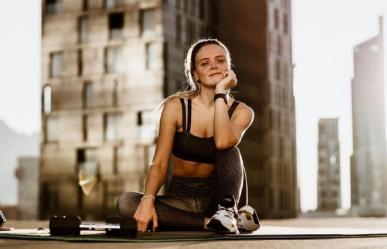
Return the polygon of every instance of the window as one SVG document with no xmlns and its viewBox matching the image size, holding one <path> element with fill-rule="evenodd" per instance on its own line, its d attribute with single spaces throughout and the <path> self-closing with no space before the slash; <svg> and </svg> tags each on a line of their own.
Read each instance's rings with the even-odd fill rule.
<svg viewBox="0 0 387 249">
<path fill-rule="evenodd" d="M 139 128 L 139 139 L 143 141 L 151 142 L 155 139 L 157 129 L 156 114 L 154 111 L 150 110 L 143 110 L 137 112 L 137 125 Z"/>
<path fill-rule="evenodd" d="M 199 0 L 199 17 L 200 19 L 204 19 L 205 15 L 205 1 L 203 0 Z"/>
<path fill-rule="evenodd" d="M 277 29 L 278 31 L 279 27 L 279 11 L 280 10 L 276 9 L 274 11 L 274 25 L 275 29 Z"/>
<path fill-rule="evenodd" d="M 276 60 L 275 71 L 275 76 L 277 80 L 280 80 L 281 78 L 281 68 L 280 61 L 278 60 Z"/>
<path fill-rule="evenodd" d="M 120 130 L 121 114 L 117 113 L 108 113 L 104 115 L 104 135 L 105 141 L 116 141 L 122 138 L 121 137 L 119 130 Z"/>
<path fill-rule="evenodd" d="M 78 42 L 81 43 L 86 42 L 88 39 L 88 17 L 86 16 L 82 16 L 78 18 Z"/>
<path fill-rule="evenodd" d="M 109 14 L 109 37 L 110 39 L 121 38 L 123 34 L 124 18 L 124 14 L 122 13 L 111 13 L 113 14 Z"/>
<path fill-rule="evenodd" d="M 53 116 L 48 116 L 46 119 L 45 132 L 44 130 L 45 140 L 46 143 L 55 142 L 58 140 L 58 121 L 57 117 Z"/>
<path fill-rule="evenodd" d="M 152 69 L 156 69 L 160 67 L 160 63 L 161 59 L 158 55 L 158 48 L 157 43 L 147 43 L 146 46 L 146 65 L 145 65 L 147 70 Z"/>
<path fill-rule="evenodd" d="M 113 94 L 113 106 L 118 106 L 119 96 L 118 97 L 119 93 L 119 84 L 118 80 L 116 80 L 114 81 Z"/>
<path fill-rule="evenodd" d="M 141 31 L 142 35 L 151 34 L 155 32 L 156 26 L 156 9 L 146 9 L 141 11 Z"/>
<path fill-rule="evenodd" d="M 181 37 L 182 28 L 181 25 L 182 27 L 181 23 L 181 16 L 177 14 L 176 16 L 175 29 L 176 34 L 175 35 L 175 41 L 176 43 L 180 43 L 181 41 Z"/>
<path fill-rule="evenodd" d="M 51 105 L 52 94 L 51 87 L 47 85 L 43 88 L 43 113 L 47 114 L 51 112 L 52 104 Z"/>
<path fill-rule="evenodd" d="M 82 117 L 82 139 L 83 141 L 87 141 L 88 139 L 88 124 L 90 119 L 87 114 L 84 114 Z"/>
<path fill-rule="evenodd" d="M 54 52 L 50 53 L 50 77 L 58 77 L 62 76 L 63 70 L 63 53 L 61 52 Z"/>
<path fill-rule="evenodd" d="M 79 182 L 78 183 L 81 187 L 84 194 L 88 195 L 94 188 L 98 180 L 99 173 L 99 164 L 97 159 L 96 150 L 94 149 L 77 149 L 77 172 Z"/>
<path fill-rule="evenodd" d="M 80 48 L 77 52 L 77 75 L 80 76 L 82 75 L 83 71 L 83 64 L 82 51 Z"/>
<path fill-rule="evenodd" d="M 194 25 L 192 21 L 188 20 L 186 22 L 186 43 L 188 47 L 192 42 L 194 38 Z"/>
<path fill-rule="evenodd" d="M 280 57 L 282 53 L 282 45 L 281 36 L 278 36 L 277 39 L 277 53 Z"/>
<path fill-rule="evenodd" d="M 83 0 L 82 5 L 82 10 L 85 10 L 83 11 L 88 10 L 89 6 L 88 4 L 88 0 Z"/>
<path fill-rule="evenodd" d="M 85 82 L 83 86 L 83 97 L 82 95 L 83 103 L 83 108 L 89 108 L 93 106 L 94 99 L 93 96 L 93 86 L 92 82 Z"/>
<path fill-rule="evenodd" d="M 123 49 L 120 47 L 109 47 L 105 49 L 105 72 L 108 73 L 120 73 L 124 71 L 123 58 L 124 60 Z"/>
<path fill-rule="evenodd" d="M 288 32 L 288 16 L 289 15 L 285 14 L 283 16 L 283 30 L 284 34 L 287 34 Z"/>
<path fill-rule="evenodd" d="M 62 0 L 46 0 L 46 14 L 48 15 L 52 15 L 59 14 L 63 12 L 63 5 Z"/>
<path fill-rule="evenodd" d="M 105 9 L 110 9 L 114 8 L 119 7 L 121 6 L 123 1 L 121 0 L 104 0 L 104 5 Z"/>
</svg>

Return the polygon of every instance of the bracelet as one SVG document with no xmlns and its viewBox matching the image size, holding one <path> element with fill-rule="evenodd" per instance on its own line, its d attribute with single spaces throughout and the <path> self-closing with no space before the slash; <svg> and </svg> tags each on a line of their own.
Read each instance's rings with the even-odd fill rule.
<svg viewBox="0 0 387 249">
<path fill-rule="evenodd" d="M 141 201 L 147 198 L 151 198 L 151 199 L 155 200 L 155 196 L 153 195 L 144 195 L 141 199 Z"/>
<path fill-rule="evenodd" d="M 214 95 L 214 101 L 218 98 L 222 98 L 225 102 L 227 105 L 227 96 L 226 98 L 227 94 L 225 93 L 218 93 Z"/>
</svg>

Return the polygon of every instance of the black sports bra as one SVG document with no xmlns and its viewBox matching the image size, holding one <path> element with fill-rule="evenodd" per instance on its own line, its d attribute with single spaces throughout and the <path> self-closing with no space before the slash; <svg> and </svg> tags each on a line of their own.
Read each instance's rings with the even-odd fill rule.
<svg viewBox="0 0 387 249">
<path fill-rule="evenodd" d="M 188 122 L 186 122 L 186 118 L 185 103 L 183 98 L 179 98 L 182 105 L 183 131 L 175 133 L 173 148 L 172 153 L 177 157 L 186 160 L 195 162 L 212 164 L 215 162 L 215 158 L 216 148 L 213 137 L 204 138 L 193 135 L 190 133 L 191 119 L 191 99 L 188 99 L 188 114 L 187 116 Z M 238 101 L 234 101 L 228 111 L 230 119 L 232 115 L 239 103 Z"/>
</svg>

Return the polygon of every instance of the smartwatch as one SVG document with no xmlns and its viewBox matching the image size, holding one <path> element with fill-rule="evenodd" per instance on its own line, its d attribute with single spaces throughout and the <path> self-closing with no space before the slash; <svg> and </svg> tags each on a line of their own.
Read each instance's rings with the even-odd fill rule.
<svg viewBox="0 0 387 249">
<path fill-rule="evenodd" d="M 218 93 L 214 95 L 214 101 L 218 98 L 222 98 L 225 102 L 227 105 L 227 94 L 225 93 Z"/>
</svg>

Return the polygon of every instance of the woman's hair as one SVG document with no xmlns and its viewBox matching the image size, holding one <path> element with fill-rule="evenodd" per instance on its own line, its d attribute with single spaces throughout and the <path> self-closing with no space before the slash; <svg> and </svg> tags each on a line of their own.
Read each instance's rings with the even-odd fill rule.
<svg viewBox="0 0 387 249">
<path fill-rule="evenodd" d="M 211 38 L 205 39 L 200 39 L 193 44 L 192 44 L 187 53 L 185 58 L 184 65 L 184 71 L 186 78 L 187 85 L 186 90 L 178 91 L 164 99 L 160 104 L 158 110 L 168 101 L 173 98 L 190 97 L 197 96 L 200 92 L 200 85 L 195 81 L 193 73 L 195 69 L 195 59 L 198 52 L 203 46 L 213 44 L 217 45 L 223 48 L 225 52 L 228 65 L 229 68 L 231 68 L 231 58 L 230 53 L 227 47 L 221 42 L 217 39 Z M 229 95 L 230 88 L 225 92 Z"/>
</svg>

